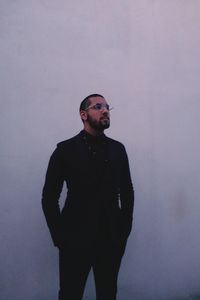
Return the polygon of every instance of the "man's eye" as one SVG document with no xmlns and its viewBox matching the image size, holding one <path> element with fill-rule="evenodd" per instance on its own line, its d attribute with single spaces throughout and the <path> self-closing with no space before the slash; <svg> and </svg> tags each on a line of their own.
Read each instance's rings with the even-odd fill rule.
<svg viewBox="0 0 200 300">
<path fill-rule="evenodd" d="M 98 111 L 99 110 L 102 108 L 102 105 L 100 104 L 96 104 L 95 107 Z"/>
</svg>

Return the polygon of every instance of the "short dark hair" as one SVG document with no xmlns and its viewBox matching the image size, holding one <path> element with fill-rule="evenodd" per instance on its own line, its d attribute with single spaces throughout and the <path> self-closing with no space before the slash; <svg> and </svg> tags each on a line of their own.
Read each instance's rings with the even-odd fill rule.
<svg viewBox="0 0 200 300">
<path fill-rule="evenodd" d="M 88 95 L 81 103 L 80 106 L 79 111 L 84 110 L 86 110 L 89 106 L 91 102 L 90 103 L 90 98 L 97 97 L 105 98 L 101 95 L 99 94 L 90 94 L 92 95 Z"/>
</svg>

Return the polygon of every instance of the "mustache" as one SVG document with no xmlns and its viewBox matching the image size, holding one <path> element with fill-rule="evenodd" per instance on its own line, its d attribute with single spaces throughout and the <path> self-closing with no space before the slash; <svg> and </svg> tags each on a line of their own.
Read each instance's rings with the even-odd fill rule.
<svg viewBox="0 0 200 300">
<path fill-rule="evenodd" d="M 105 111 L 100 119 L 104 119 L 105 118 L 110 119 L 110 117 L 108 113 L 106 112 Z"/>
<path fill-rule="evenodd" d="M 109 116 L 107 115 L 105 115 L 101 117 L 100 120 L 101 120 L 105 119 L 110 120 Z"/>
</svg>

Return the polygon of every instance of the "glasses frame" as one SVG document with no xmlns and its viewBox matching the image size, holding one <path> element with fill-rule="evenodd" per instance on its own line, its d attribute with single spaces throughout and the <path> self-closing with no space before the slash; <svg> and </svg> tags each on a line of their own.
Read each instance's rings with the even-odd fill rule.
<svg viewBox="0 0 200 300">
<path fill-rule="evenodd" d="M 111 107 L 107 104 L 97 103 L 94 105 L 92 105 L 86 108 L 85 111 L 90 110 L 88 109 L 93 109 L 97 111 L 102 111 L 100 110 L 107 109 L 109 111 L 110 111 L 114 108 L 112 107 Z M 99 107 L 101 108 L 97 108 L 97 105 L 101 106 Z"/>
</svg>

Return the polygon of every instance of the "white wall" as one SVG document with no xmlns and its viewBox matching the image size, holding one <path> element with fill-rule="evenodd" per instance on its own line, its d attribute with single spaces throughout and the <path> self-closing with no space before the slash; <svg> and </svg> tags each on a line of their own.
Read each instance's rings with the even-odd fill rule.
<svg viewBox="0 0 200 300">
<path fill-rule="evenodd" d="M 1 282 L 0 299 L 25 300 L 51 300 L 56 299 L 58 280 L 57 251 L 52 246 L 41 208 L 40 198 L 49 157 L 57 142 L 76 134 L 82 127 L 78 114 L 78 106 L 83 98 L 93 92 L 102 93 L 114 108 L 112 112 L 112 125 L 106 134 L 123 142 L 126 146 L 129 156 L 136 194 L 134 218 L 134 227 L 122 265 L 119 284 L 119 299 L 128 300 L 153 300 L 186 299 L 193 294 L 200 293 L 199 279 L 200 275 L 200 228 L 199 215 L 200 211 L 199 194 L 200 169 L 199 160 L 200 147 L 199 134 L 200 93 L 199 89 L 200 67 L 200 37 L 199 32 L 200 4 L 199 0 L 137 0 L 133 1 L 109 0 L 54 1 L 50 0 L 0 0 L 0 84 L 1 98 L 0 121 L 0 173 L 1 194 L 0 225 L 1 231 L 0 240 Z M 94 299 L 94 285 L 90 279 L 85 295 L 85 300 Z"/>
</svg>

